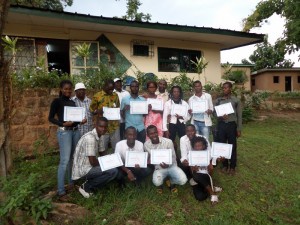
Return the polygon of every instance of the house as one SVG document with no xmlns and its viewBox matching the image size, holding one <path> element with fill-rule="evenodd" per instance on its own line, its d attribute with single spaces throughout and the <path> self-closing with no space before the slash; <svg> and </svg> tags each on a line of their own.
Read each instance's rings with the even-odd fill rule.
<svg viewBox="0 0 300 225">
<path fill-rule="evenodd" d="M 300 68 L 283 68 L 265 69 L 259 70 L 251 74 L 251 89 L 252 91 L 259 90 L 278 91 L 282 92 L 293 91 L 300 91 Z"/>
<path fill-rule="evenodd" d="M 137 71 L 154 74 L 161 78 L 170 79 L 178 75 L 180 71 L 186 71 L 191 78 L 199 78 L 191 61 L 202 56 L 209 62 L 201 78 L 202 82 L 209 81 L 215 83 L 221 83 L 220 51 L 262 42 L 264 35 L 260 34 L 240 32 L 231 30 L 157 23 L 130 21 L 123 19 L 64 12 L 12 5 L 9 10 L 5 27 L 4 34 L 13 37 L 18 37 L 18 46 L 20 50 L 17 54 L 16 61 L 17 66 L 36 66 L 37 59 L 42 56 L 45 58 L 45 64 L 50 69 L 54 68 L 74 75 L 82 75 L 84 70 L 92 73 L 98 69 L 99 61 L 121 67 L 125 74 L 134 76 Z M 89 57 L 85 59 L 78 54 L 75 47 L 86 42 L 90 47 Z"/>
</svg>

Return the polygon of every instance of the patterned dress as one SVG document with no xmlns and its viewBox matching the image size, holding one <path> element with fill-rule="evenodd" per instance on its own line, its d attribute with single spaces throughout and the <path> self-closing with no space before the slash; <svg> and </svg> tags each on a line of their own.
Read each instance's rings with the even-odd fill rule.
<svg viewBox="0 0 300 225">
<path fill-rule="evenodd" d="M 163 127 L 163 111 L 159 112 L 153 112 L 151 109 L 146 116 L 144 120 L 145 127 L 146 129 L 149 125 L 153 125 L 157 127 L 158 133 L 159 136 L 163 136 L 162 125 Z M 157 99 L 163 99 L 162 97 L 157 95 L 156 98 Z M 150 97 L 145 96 L 146 99 Z M 148 136 L 147 139 L 148 141 Z"/>
</svg>

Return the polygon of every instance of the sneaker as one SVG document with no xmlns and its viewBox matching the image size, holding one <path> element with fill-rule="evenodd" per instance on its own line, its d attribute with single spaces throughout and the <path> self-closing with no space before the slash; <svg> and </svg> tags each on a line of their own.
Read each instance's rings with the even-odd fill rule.
<svg viewBox="0 0 300 225">
<path fill-rule="evenodd" d="M 81 193 L 84 198 L 90 198 L 92 195 L 92 193 L 86 192 L 83 187 L 83 184 L 80 188 L 79 186 L 79 192 Z"/>
<path fill-rule="evenodd" d="M 220 188 L 222 187 L 214 186 L 214 190 L 213 188 L 214 192 L 218 193 L 216 192 L 220 192 L 224 189 Z"/>
<path fill-rule="evenodd" d="M 193 186 L 197 185 L 199 183 L 195 182 L 195 181 L 192 177 L 189 181 L 190 185 Z"/>
</svg>

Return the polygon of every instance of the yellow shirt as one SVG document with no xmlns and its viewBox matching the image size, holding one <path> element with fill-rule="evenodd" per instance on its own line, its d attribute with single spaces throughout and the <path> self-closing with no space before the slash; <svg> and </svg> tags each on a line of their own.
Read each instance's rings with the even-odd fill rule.
<svg viewBox="0 0 300 225">
<path fill-rule="evenodd" d="M 116 108 L 120 107 L 120 104 L 119 99 L 117 94 L 113 92 L 111 95 L 109 95 L 104 91 L 102 90 L 94 95 L 90 106 L 90 110 L 93 112 L 97 109 L 103 110 L 103 107 Z M 110 120 L 108 123 L 108 131 L 109 133 L 114 132 L 118 127 L 119 129 L 119 120 Z M 98 116 L 103 116 L 103 114 L 98 114 Z"/>
</svg>

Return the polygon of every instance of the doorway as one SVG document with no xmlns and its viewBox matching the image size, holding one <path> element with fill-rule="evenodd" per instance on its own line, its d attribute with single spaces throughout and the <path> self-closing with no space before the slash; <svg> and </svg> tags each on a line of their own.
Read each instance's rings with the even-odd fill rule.
<svg viewBox="0 0 300 225">
<path fill-rule="evenodd" d="M 292 91 L 292 87 L 291 76 L 286 76 L 285 79 L 285 90 L 286 92 L 291 91 Z"/>
</svg>

